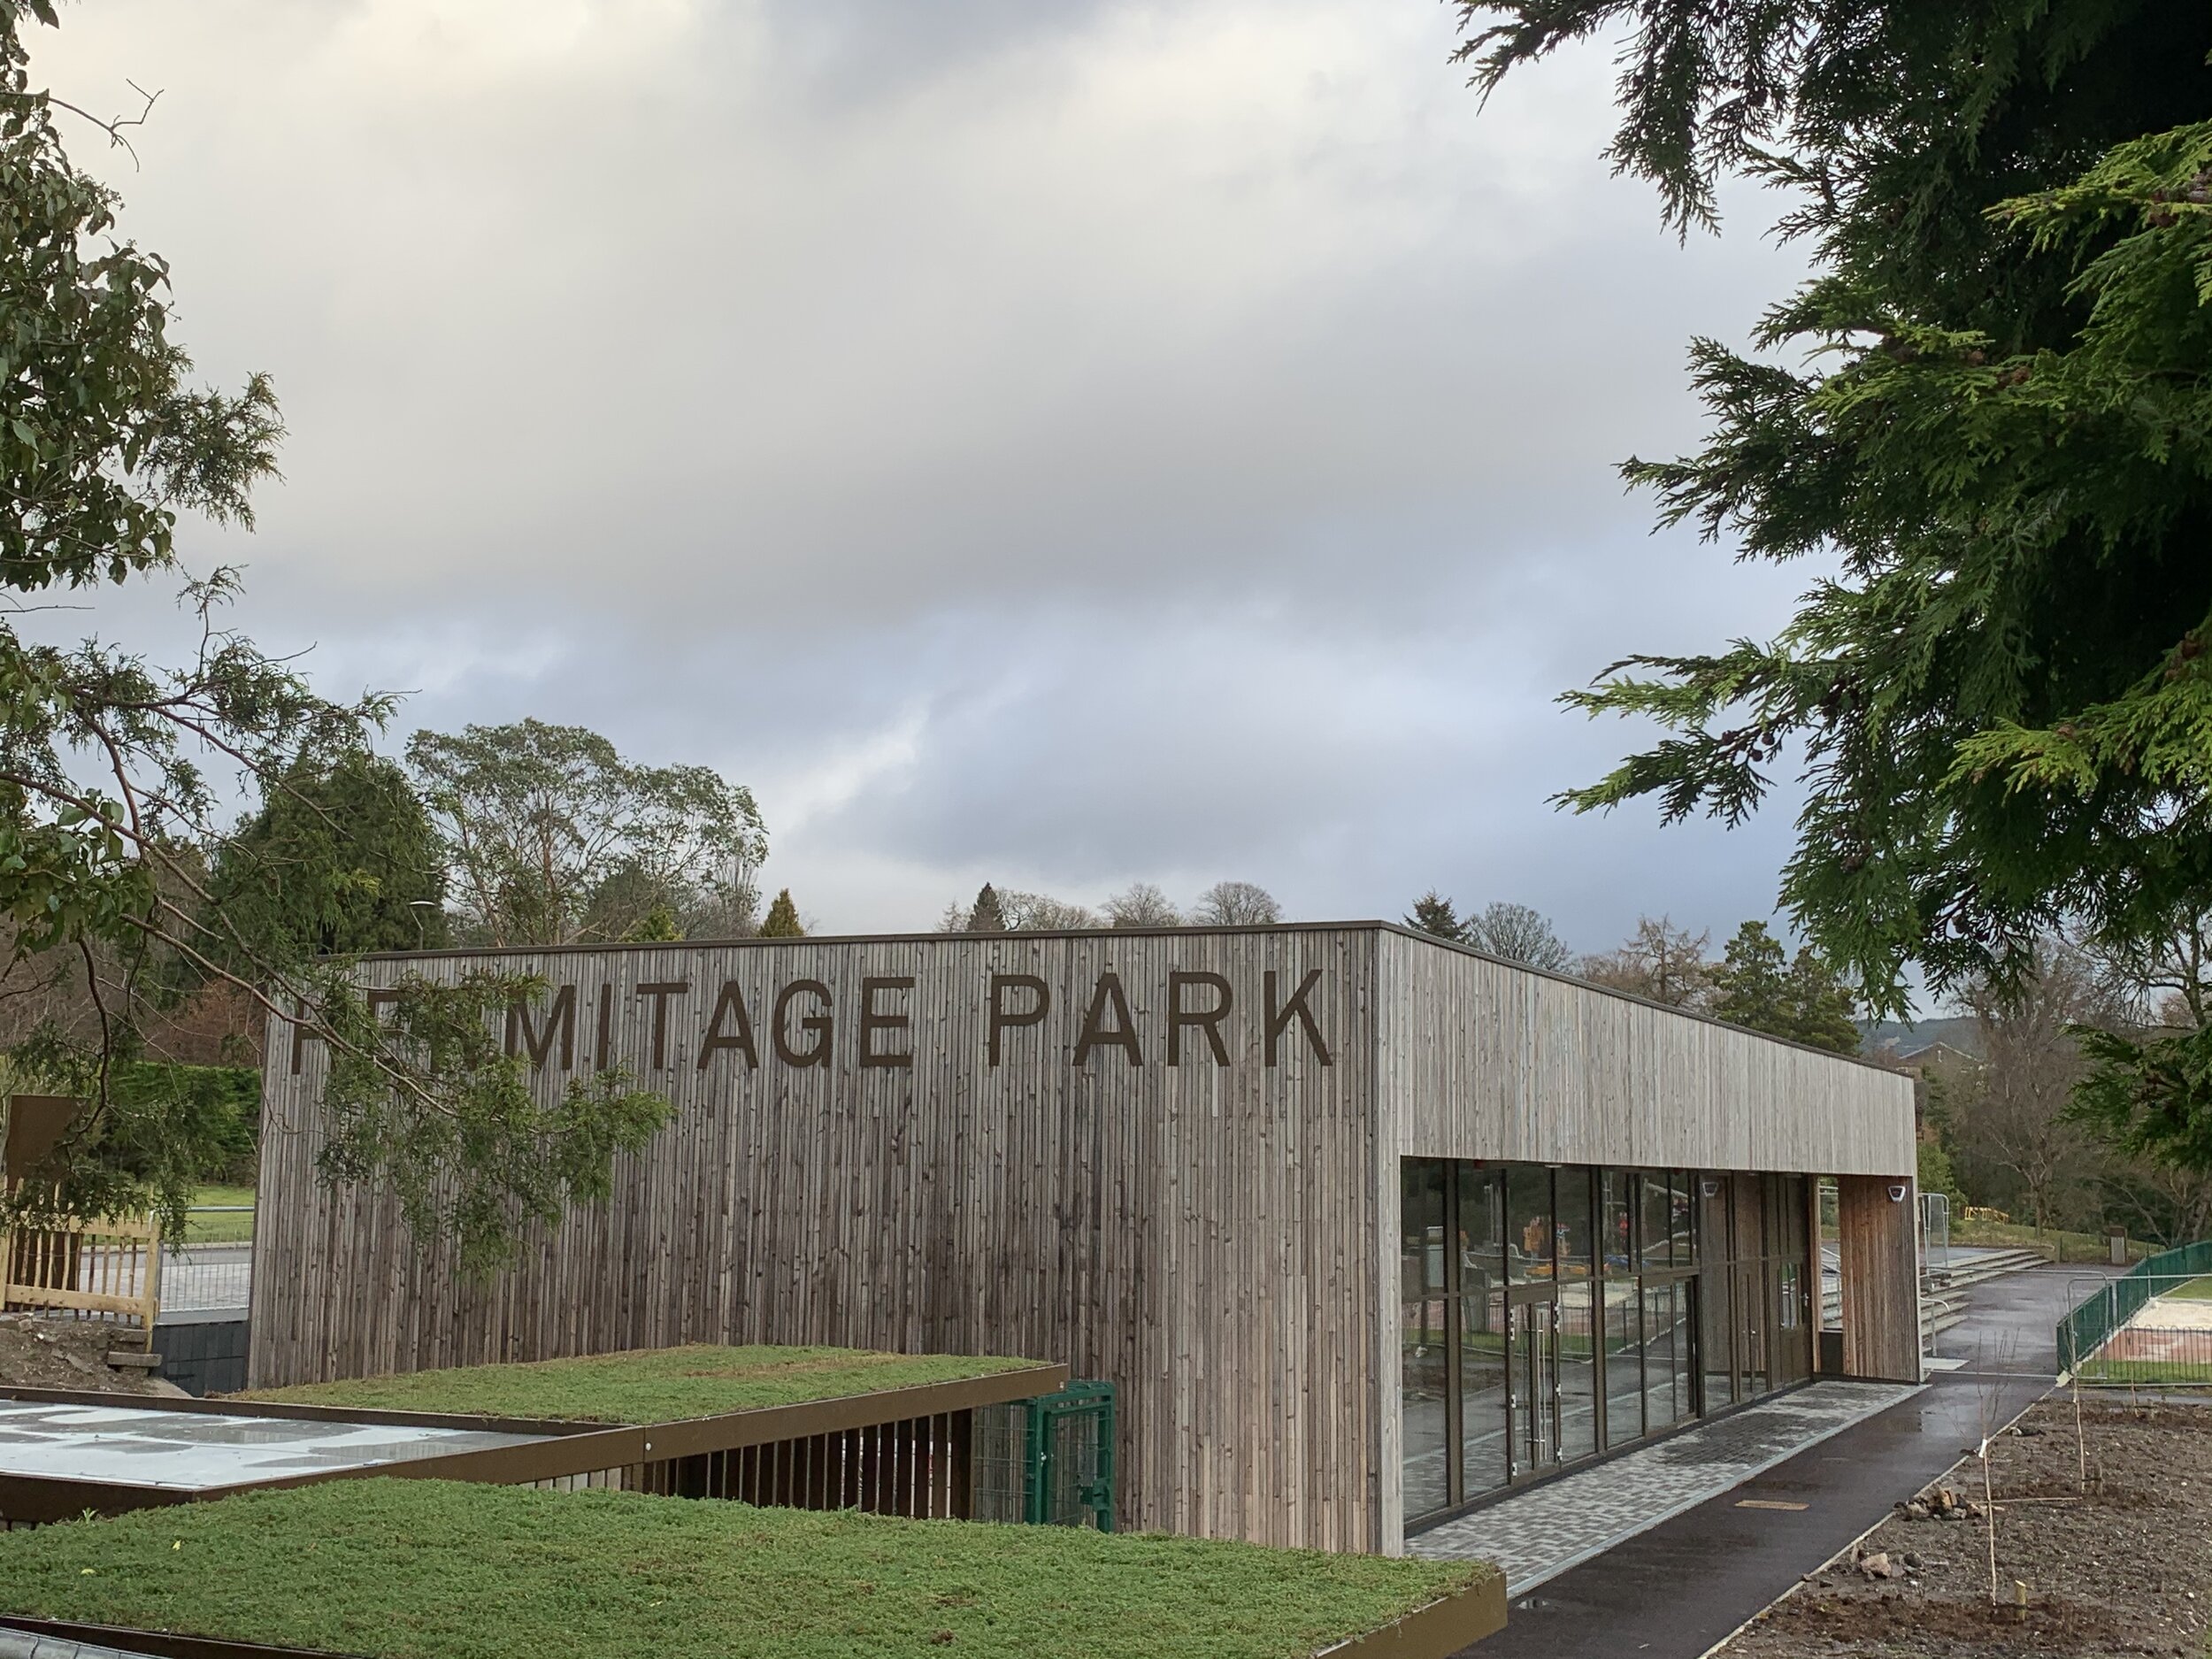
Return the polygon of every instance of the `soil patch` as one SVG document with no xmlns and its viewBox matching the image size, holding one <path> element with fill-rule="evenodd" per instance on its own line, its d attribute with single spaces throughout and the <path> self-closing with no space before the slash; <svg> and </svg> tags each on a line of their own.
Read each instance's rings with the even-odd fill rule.
<svg viewBox="0 0 2212 1659">
<path fill-rule="evenodd" d="M 0 1313 L 0 1387 L 34 1387 L 104 1392 L 144 1396 L 180 1397 L 186 1392 L 173 1384 L 135 1369 L 110 1368 L 105 1356 L 118 1342 L 117 1326 L 101 1321 L 37 1316 L 27 1313 Z"/>
<path fill-rule="evenodd" d="M 2201 1659 L 2212 1616 L 2212 1405 L 2083 1402 L 2078 1443 L 2072 1401 L 2055 1396 L 2034 1406 L 2016 1427 L 1991 1442 L 1998 1605 L 1991 1605 L 1991 1527 L 1979 1461 L 1967 1456 L 1851 1550 L 1834 1558 L 1718 1650 L 1734 1659 L 1798 1659 L 1808 1653 L 1944 1659 L 2166 1655 Z"/>
</svg>

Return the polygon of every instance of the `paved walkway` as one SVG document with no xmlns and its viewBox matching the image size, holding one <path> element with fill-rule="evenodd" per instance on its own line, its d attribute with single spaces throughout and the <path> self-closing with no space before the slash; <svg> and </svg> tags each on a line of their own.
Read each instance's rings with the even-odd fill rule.
<svg viewBox="0 0 2212 1659">
<path fill-rule="evenodd" d="M 1487 1559 L 1504 1569 L 1509 1594 L 1518 1595 L 1664 1520 L 1685 1512 L 1921 1391 L 1912 1385 L 1822 1381 L 1507 1499 L 1409 1539 L 1408 1554 L 1432 1559 Z"/>
<path fill-rule="evenodd" d="M 1903 1400 L 1735 1486 L 1553 1576 L 1532 1591 L 1515 1590 L 1507 1628 L 1464 1653 L 1463 1659 L 1589 1659 L 1593 1655 L 1633 1655 L 1633 1659 L 1695 1659 L 1955 1463 L 1993 1425 L 2008 1421 L 2052 1386 L 2056 1370 L 2053 1324 L 2101 1273 L 2097 1269 L 2072 1265 L 2014 1273 L 1972 1287 L 1965 1320 L 1941 1339 L 1946 1353 L 1967 1362 Z"/>
</svg>

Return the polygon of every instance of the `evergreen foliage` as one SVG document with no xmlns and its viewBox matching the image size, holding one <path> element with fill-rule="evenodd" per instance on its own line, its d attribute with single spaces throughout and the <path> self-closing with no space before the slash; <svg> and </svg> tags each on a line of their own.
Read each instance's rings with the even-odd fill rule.
<svg viewBox="0 0 2212 1659">
<path fill-rule="evenodd" d="M 209 881 L 209 909 L 228 925 L 209 930 L 222 942 L 214 953 L 225 964 L 250 972 L 262 961 L 444 947 L 449 941 L 442 849 L 419 798 L 401 768 L 357 747 L 330 756 L 302 754 L 274 785 L 262 808 L 217 849 Z"/>
<path fill-rule="evenodd" d="M 135 1167 L 150 1186 L 159 1189 L 165 1164 L 180 1162 L 179 1179 L 196 1184 L 211 1181 L 252 1182 L 258 1143 L 261 1076 L 256 1068 L 242 1066 L 208 1066 L 141 1061 L 119 1064 L 113 1069 L 111 1087 L 126 1119 L 143 1126 L 113 1136 L 105 1156 L 125 1168 Z M 165 1232 L 181 1237 L 184 1217 L 180 1212 L 164 1216 Z"/>
<path fill-rule="evenodd" d="M 1862 1041 L 1848 987 L 1811 950 L 1802 948 L 1793 961 L 1763 922 L 1747 920 L 1724 949 L 1724 960 L 1708 972 L 1711 993 L 1709 1012 L 1722 1020 L 1812 1046 L 1849 1054 L 1858 1053 Z"/>
<path fill-rule="evenodd" d="M 667 1121 L 673 1109 L 663 1095 L 636 1088 L 626 1071 L 612 1070 L 572 1078 L 550 1106 L 538 1100 L 526 1056 L 508 1053 L 503 1041 L 505 1015 L 517 1005 L 541 1002 L 549 987 L 537 976 L 474 971 L 449 984 L 411 973 L 396 981 L 390 1005 L 373 1012 L 358 987 L 340 975 L 326 979 L 315 1015 L 330 1037 L 331 1059 L 323 1100 L 326 1138 L 318 1155 L 318 1172 L 333 1182 L 381 1183 L 396 1193 L 407 1229 L 416 1236 L 455 1238 L 465 1269 L 480 1274 L 508 1262 L 526 1224 L 553 1225 L 570 1202 L 597 1203 L 611 1190 L 613 1160 L 618 1153 L 639 1151 Z"/>
<path fill-rule="evenodd" d="M 1922 1139 L 1916 1142 L 1916 1185 L 1921 1193 L 1942 1193 L 1949 1201 L 1955 1219 L 1963 1209 L 1966 1202 L 1952 1162 L 1947 1151 L 1936 1140 Z"/>
<path fill-rule="evenodd" d="M 766 835 L 750 791 L 700 765 L 649 766 L 626 761 L 609 741 L 588 729 L 527 720 L 503 726 L 470 726 L 458 734 L 419 732 L 409 742 L 407 756 L 445 845 L 455 898 L 467 937 L 490 946 L 549 945 L 626 938 L 658 908 L 669 911 L 672 926 L 689 911 L 713 916 L 749 909 L 751 873 L 766 856 Z"/>
<path fill-rule="evenodd" d="M 621 936 L 622 942 L 678 942 L 685 937 L 672 906 L 664 901 L 656 902 L 626 929 Z"/>
<path fill-rule="evenodd" d="M 1007 924 L 996 892 L 987 881 L 979 890 L 969 914 L 967 925 L 968 932 L 1007 932 Z"/>
<path fill-rule="evenodd" d="M 1403 918 L 1406 926 L 1452 941 L 1462 942 L 1464 939 L 1463 925 L 1456 914 L 1454 902 L 1431 888 L 1416 902 L 1411 913 Z"/>
<path fill-rule="evenodd" d="M 760 928 L 760 936 L 772 938 L 796 938 L 804 936 L 804 930 L 789 889 L 786 887 L 779 890 Z"/>
<path fill-rule="evenodd" d="M 2121 1149 L 2185 1170 L 2212 1173 L 2212 1027 L 2200 1025 L 2181 1032 L 2137 1034 L 2085 1027 L 2078 1032 L 2089 1070 L 2070 1101 L 2077 1118 Z"/>
<path fill-rule="evenodd" d="M 1939 994 L 1985 982 L 2011 993 L 2034 971 L 2037 941 L 2061 929 L 2119 950 L 2212 914 L 2212 9 L 2148 0 L 1515 0 L 1462 6 L 1465 19 L 1501 18 L 1466 42 L 1486 83 L 1570 39 L 1627 28 L 1615 160 L 1659 182 L 1673 224 L 1710 223 L 1717 176 L 1738 171 L 1793 193 L 1784 231 L 1812 241 L 1815 274 L 1765 319 L 1749 357 L 1701 340 L 1692 362 L 1714 429 L 1698 454 L 1625 469 L 1660 496 L 1663 517 L 1734 539 L 1749 558 L 1833 560 L 1779 636 L 1694 656 L 1631 657 L 1567 700 L 1587 711 L 1655 720 L 1668 734 L 1566 802 L 1584 811 L 1654 795 L 1669 820 L 1701 811 L 1737 823 L 1767 798 L 1776 763 L 1801 756 L 1808 792 L 1781 896 L 1803 934 L 1855 981 L 1875 1013 L 1901 1011 L 1915 968 Z M 2212 1168 L 2212 1038 L 2200 1016 L 2189 1032 L 2096 1041 L 2082 1102 L 2109 1133 Z"/>
</svg>

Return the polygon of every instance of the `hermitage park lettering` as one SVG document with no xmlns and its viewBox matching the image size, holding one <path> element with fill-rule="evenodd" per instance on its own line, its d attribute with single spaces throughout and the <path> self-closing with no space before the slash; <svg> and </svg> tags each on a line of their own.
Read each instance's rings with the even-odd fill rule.
<svg viewBox="0 0 2212 1659">
<path fill-rule="evenodd" d="M 625 1064 L 641 1077 L 685 1065 L 702 1072 L 724 1065 L 757 1071 L 765 1062 L 798 1069 L 832 1066 L 841 1057 L 864 1069 L 912 1067 L 914 976 L 869 976 L 848 1000 L 822 980 L 795 978 L 752 1000 L 739 981 L 657 980 L 637 984 L 626 998 L 612 983 L 600 984 L 588 998 L 577 984 L 556 985 L 537 1006 L 511 1006 L 505 1016 L 505 1048 L 539 1068 L 603 1070 Z M 1256 1036 L 1263 1065 L 1272 1067 L 1296 1044 L 1325 1067 L 1334 1062 L 1313 1005 L 1325 973 L 1314 968 L 1289 986 L 1289 974 L 1263 971 L 1256 995 L 1240 995 L 1226 975 L 1203 971 L 1171 971 L 1163 984 L 1142 987 L 1137 1002 L 1119 972 L 1105 970 L 1071 1007 L 1056 1010 L 1052 988 L 1041 976 L 992 972 L 982 993 L 985 1058 L 990 1067 L 1044 1058 L 1049 1052 L 1048 1022 L 1075 1019 L 1073 1042 L 1061 1045 L 1066 1063 L 1229 1066 Z M 300 1073 L 309 1032 L 294 1024 L 290 1071 Z M 368 991 L 371 1007 L 390 1000 L 391 993 Z M 696 1042 L 675 1041 L 687 1031 Z"/>
</svg>

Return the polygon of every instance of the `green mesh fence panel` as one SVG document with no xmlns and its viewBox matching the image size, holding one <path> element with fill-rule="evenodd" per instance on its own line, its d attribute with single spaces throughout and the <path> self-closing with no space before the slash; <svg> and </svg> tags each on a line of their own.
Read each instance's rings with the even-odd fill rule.
<svg viewBox="0 0 2212 1659">
<path fill-rule="evenodd" d="M 2201 1240 L 2151 1256 L 2107 1284 L 2069 1312 L 2056 1325 L 2057 1360 L 2062 1372 L 2082 1376 L 2112 1337 L 2146 1308 L 2154 1297 L 2186 1287 L 2194 1279 L 2212 1274 L 2212 1240 Z"/>
<path fill-rule="evenodd" d="M 1102 1532 L 1112 1532 L 1116 1497 L 1116 1395 L 1111 1382 L 1075 1382 L 1057 1394 L 977 1410 L 972 1440 L 972 1512 L 975 1519 L 1093 1527 Z"/>
</svg>

